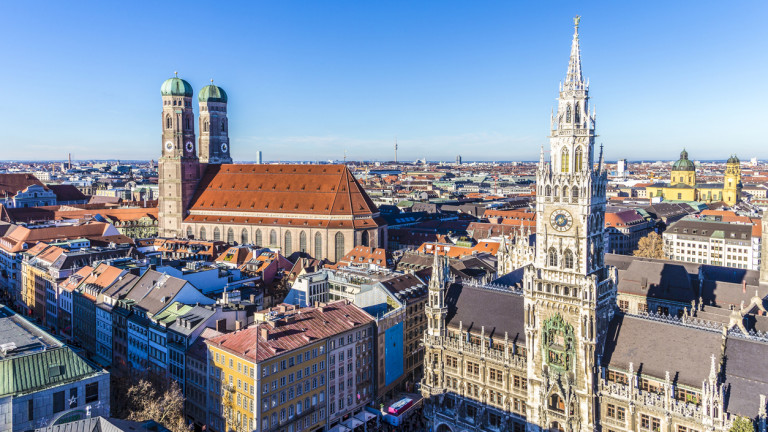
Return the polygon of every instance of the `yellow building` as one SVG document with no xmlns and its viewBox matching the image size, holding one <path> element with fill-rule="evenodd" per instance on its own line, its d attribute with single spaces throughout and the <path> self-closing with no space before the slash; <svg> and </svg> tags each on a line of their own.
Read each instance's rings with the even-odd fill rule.
<svg viewBox="0 0 768 432">
<path fill-rule="evenodd" d="M 336 367 L 341 366 L 338 373 L 360 378 L 373 368 L 372 342 L 374 331 L 374 318 L 348 301 L 340 301 L 318 307 L 300 308 L 285 304 L 256 314 L 257 323 L 245 329 L 226 334 L 207 340 L 210 386 L 209 400 L 215 401 L 209 427 L 216 432 L 243 431 L 312 431 L 325 429 L 331 414 L 346 407 L 334 404 L 338 396 L 348 401 L 347 395 L 372 394 L 372 388 L 363 390 L 354 386 L 346 389 L 331 387 L 331 382 L 335 377 Z M 356 355 L 348 358 L 343 365 L 329 359 L 329 352 L 334 350 L 341 339 Z"/>
<path fill-rule="evenodd" d="M 713 202 L 722 201 L 731 207 L 740 201 L 741 187 L 740 161 L 734 154 L 728 159 L 723 183 L 697 183 L 695 165 L 688 157 L 687 151 L 683 150 L 680 155 L 680 159 L 674 163 L 671 171 L 669 183 L 655 183 L 646 187 L 646 197 L 651 198 L 660 197 L 668 201 L 698 201 Z"/>
</svg>

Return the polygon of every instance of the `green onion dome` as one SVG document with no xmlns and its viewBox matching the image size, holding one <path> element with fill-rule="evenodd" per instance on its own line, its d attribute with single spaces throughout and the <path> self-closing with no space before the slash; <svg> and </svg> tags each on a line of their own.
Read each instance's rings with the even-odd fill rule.
<svg viewBox="0 0 768 432">
<path fill-rule="evenodd" d="M 164 96 L 178 96 L 193 97 L 193 90 L 191 85 L 186 81 L 176 76 L 166 80 L 161 87 L 161 94 Z"/>
</svg>

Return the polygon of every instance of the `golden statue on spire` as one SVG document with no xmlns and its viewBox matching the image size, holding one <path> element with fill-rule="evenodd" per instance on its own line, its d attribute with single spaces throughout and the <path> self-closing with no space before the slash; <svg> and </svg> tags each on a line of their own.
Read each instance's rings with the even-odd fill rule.
<svg viewBox="0 0 768 432">
<path fill-rule="evenodd" d="M 578 15 L 577 14 L 574 18 L 574 24 L 576 28 L 578 28 L 580 21 L 581 17 Z"/>
</svg>

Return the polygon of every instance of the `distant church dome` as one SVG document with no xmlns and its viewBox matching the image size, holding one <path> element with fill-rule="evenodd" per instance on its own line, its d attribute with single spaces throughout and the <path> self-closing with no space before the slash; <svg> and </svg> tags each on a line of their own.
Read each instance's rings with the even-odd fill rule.
<svg viewBox="0 0 768 432">
<path fill-rule="evenodd" d="M 164 96 L 180 96 L 193 97 L 193 90 L 191 85 L 186 81 L 176 76 L 166 80 L 161 87 L 161 94 Z"/>
<path fill-rule="evenodd" d="M 227 103 L 227 95 L 225 91 L 221 88 L 215 85 L 211 84 L 211 85 L 206 86 L 200 90 L 198 97 L 199 102 L 216 102 Z"/>
<path fill-rule="evenodd" d="M 736 155 L 731 155 L 731 156 L 727 161 L 728 164 L 734 163 L 739 165 L 740 161 Z"/>
<path fill-rule="evenodd" d="M 675 171 L 695 171 L 695 166 L 693 162 L 688 159 L 688 154 L 686 150 L 683 150 L 680 155 L 680 159 L 674 163 L 672 170 Z"/>
</svg>

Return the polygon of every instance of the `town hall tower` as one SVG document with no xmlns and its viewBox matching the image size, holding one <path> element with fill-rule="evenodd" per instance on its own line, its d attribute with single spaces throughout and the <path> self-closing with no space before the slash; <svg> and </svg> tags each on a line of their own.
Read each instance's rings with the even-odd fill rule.
<svg viewBox="0 0 768 432">
<path fill-rule="evenodd" d="M 615 291 L 610 269 L 605 266 L 603 233 L 607 178 L 601 150 L 598 163 L 594 161 L 596 116 L 593 109 L 590 115 L 589 84 L 582 76 L 578 27 L 580 17 L 576 17 L 569 64 L 565 82 L 560 87 L 557 111 L 551 118 L 550 161 L 545 163 L 543 147 L 536 175 L 537 192 L 536 199 L 537 227 L 535 263 L 526 267 L 523 282 L 525 302 L 525 323 L 528 378 L 528 430 L 597 431 L 598 418 L 596 396 L 599 348 L 613 314 Z"/>
</svg>

